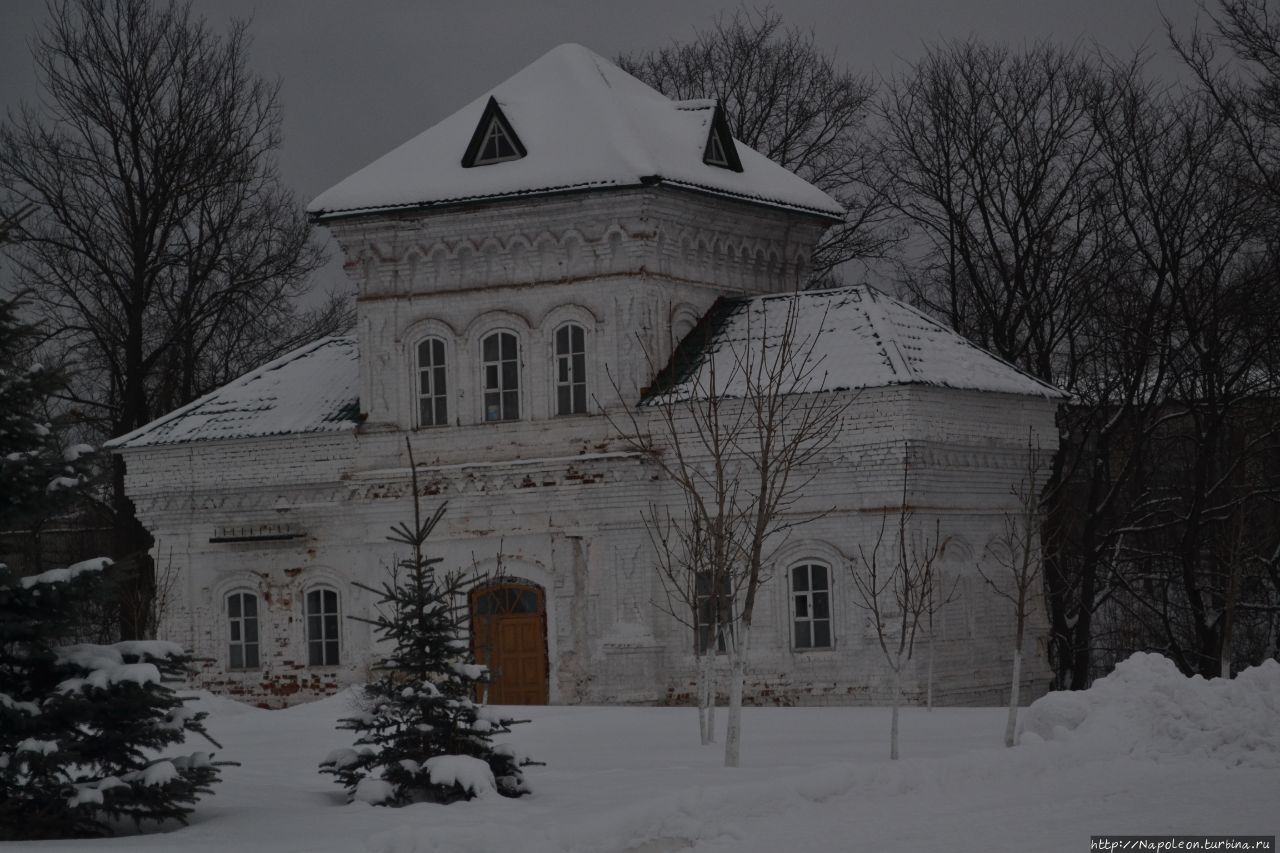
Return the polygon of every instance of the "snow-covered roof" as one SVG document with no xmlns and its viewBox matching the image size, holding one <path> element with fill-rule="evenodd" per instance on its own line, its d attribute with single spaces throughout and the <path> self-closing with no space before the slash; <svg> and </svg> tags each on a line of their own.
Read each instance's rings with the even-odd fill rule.
<svg viewBox="0 0 1280 853">
<path fill-rule="evenodd" d="M 739 142 L 736 146 L 742 172 L 707 164 L 703 159 L 716 106 L 714 101 L 674 102 L 590 50 L 574 43 L 557 47 L 444 120 L 334 186 L 313 201 L 307 211 L 320 218 L 376 211 L 577 190 L 619 188 L 660 183 L 838 218 L 843 216 L 843 207 L 819 189 Z M 492 96 L 527 152 L 522 158 L 467 168 L 462 161 Z"/>
<path fill-rule="evenodd" d="M 358 351 L 355 337 L 329 337 L 310 343 L 258 368 L 203 397 L 132 432 L 106 442 L 109 448 L 132 448 L 221 439 L 245 438 L 289 434 L 351 430 L 358 424 Z"/>
<path fill-rule="evenodd" d="M 778 346 L 794 306 L 792 341 L 793 363 L 813 365 L 809 380 L 792 387 L 799 391 L 827 391 L 907 384 L 915 384 L 1062 399 L 1068 395 L 978 347 L 920 311 L 867 285 L 781 295 L 721 299 L 681 344 L 667 368 L 657 378 L 648 398 L 686 397 L 707 392 L 713 364 L 718 394 L 729 397 L 743 396 L 745 379 L 741 366 L 750 344 L 764 336 L 769 347 Z"/>
</svg>

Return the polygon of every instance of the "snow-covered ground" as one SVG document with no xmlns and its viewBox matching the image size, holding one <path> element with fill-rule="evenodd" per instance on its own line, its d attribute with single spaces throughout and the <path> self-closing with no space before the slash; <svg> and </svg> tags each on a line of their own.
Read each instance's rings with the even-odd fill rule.
<svg viewBox="0 0 1280 853">
<path fill-rule="evenodd" d="M 211 714 L 209 729 L 226 747 L 219 757 L 242 761 L 244 766 L 228 768 L 215 796 L 203 800 L 191 825 L 171 832 L 102 840 L 0 846 L 45 851 L 375 851 L 379 853 L 542 851 L 875 851 L 1088 851 L 1090 834 L 1277 834 L 1280 821 L 1280 665 L 1272 663 L 1226 683 L 1184 679 L 1163 659 L 1139 655 L 1086 693 L 1051 697 L 1026 712 L 1025 744 L 1008 750 L 1002 747 L 1003 709 L 905 709 L 900 762 L 887 760 L 889 711 L 876 708 L 755 708 L 744 711 L 743 768 L 725 770 L 718 747 L 699 747 L 694 709 L 557 707 L 517 709 L 533 721 L 514 730 L 509 740 L 549 765 L 528 770 L 535 795 L 517 800 L 493 798 L 445 806 L 419 805 L 395 810 L 347 803 L 334 782 L 316 772 L 317 762 L 333 748 L 349 744 L 332 726 L 351 700 L 345 695 L 283 711 L 264 711 L 208 696 L 200 702 Z"/>
</svg>

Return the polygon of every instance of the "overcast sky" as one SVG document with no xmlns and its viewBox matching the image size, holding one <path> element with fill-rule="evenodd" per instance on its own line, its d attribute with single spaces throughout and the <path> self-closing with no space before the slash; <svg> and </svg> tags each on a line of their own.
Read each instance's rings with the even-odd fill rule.
<svg viewBox="0 0 1280 853">
<path fill-rule="evenodd" d="M 252 59 L 259 73 L 283 80 L 284 144 L 280 159 L 283 177 L 304 204 L 326 188 L 461 107 L 559 43 L 576 41 L 606 56 L 654 47 L 687 37 L 736 5 L 692 0 L 515 0 L 511 2 L 436 0 L 196 0 L 195 8 L 217 26 L 232 17 L 252 17 Z M 1039 40 L 1094 43 L 1123 55 L 1145 46 L 1158 73 L 1176 74 L 1176 63 L 1169 57 L 1162 15 L 1186 31 L 1196 18 L 1197 0 L 789 0 L 772 4 L 789 23 L 814 31 L 819 44 L 857 72 L 888 76 L 919 55 L 927 42 L 972 36 L 1018 45 Z M 0 16 L 0 105 L 9 108 L 39 95 L 27 45 L 46 14 L 43 0 L 3 0 Z M 323 277 L 341 276 L 332 263 Z"/>
</svg>

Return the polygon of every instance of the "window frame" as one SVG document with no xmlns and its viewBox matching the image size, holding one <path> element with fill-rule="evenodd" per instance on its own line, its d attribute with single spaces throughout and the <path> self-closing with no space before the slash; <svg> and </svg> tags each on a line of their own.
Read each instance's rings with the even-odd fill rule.
<svg viewBox="0 0 1280 853">
<path fill-rule="evenodd" d="M 808 559 L 793 562 L 788 570 L 788 621 L 791 647 L 793 651 L 805 653 L 827 651 L 836 648 L 835 623 L 833 611 L 833 574 L 831 565 L 827 561 L 816 559 Z M 817 626 L 820 622 L 825 625 L 827 643 L 819 645 L 817 641 Z M 814 568 L 823 569 L 823 585 L 821 589 L 815 588 Z M 819 595 L 824 597 L 825 616 L 815 616 L 817 609 L 816 600 Z M 799 631 L 802 626 L 807 630 L 808 644 L 801 644 Z M 802 569 L 805 573 L 804 589 L 799 589 L 797 575 Z M 804 602 L 803 610 L 805 615 L 801 615 L 800 601 Z"/>
<path fill-rule="evenodd" d="M 342 640 L 341 599 L 337 589 L 328 585 L 315 585 L 306 589 L 303 594 L 303 621 L 304 643 L 308 667 L 313 668 L 335 667 L 341 665 L 343 641 Z M 312 595 L 318 595 L 321 609 L 319 613 L 313 613 L 311 607 Z M 319 617 L 320 637 L 314 636 L 312 617 Z M 320 662 L 314 662 L 312 646 L 319 642 Z M 334 607 L 332 612 L 326 609 L 327 595 L 331 595 Z M 328 621 L 330 617 L 334 618 L 332 624 Z"/>
<path fill-rule="evenodd" d="M 448 341 L 440 335 L 430 334 L 418 338 L 412 347 L 413 369 L 412 375 L 413 389 L 413 416 L 415 428 L 426 429 L 450 426 L 450 403 L 449 390 L 453 383 L 450 374 L 450 355 Z M 433 347 L 430 367 L 423 368 L 422 347 L 429 344 Z M 423 416 L 423 403 L 428 400 L 432 401 L 432 423 L 425 423 Z M 430 371 L 430 394 L 424 394 L 422 390 L 422 380 L 424 373 Z M 436 422 L 436 416 L 443 405 L 443 420 Z M 436 353 L 434 349 L 439 346 L 440 365 L 435 363 Z M 438 380 L 442 381 L 444 388 L 441 392 L 436 386 Z"/>
<path fill-rule="evenodd" d="M 575 320 L 569 320 L 559 324 L 554 328 L 551 338 L 553 358 L 552 367 L 553 390 L 552 399 L 553 414 L 557 417 L 570 417 L 590 414 L 589 389 L 587 375 L 587 327 Z M 562 332 L 567 335 L 568 352 L 561 352 L 560 337 Z M 569 411 L 563 411 L 561 404 L 562 391 L 568 394 Z M 579 335 L 578 349 L 574 349 L 574 331 Z M 567 365 L 565 372 L 568 378 L 561 379 L 561 365 Z"/>
<path fill-rule="evenodd" d="M 238 588 L 229 591 L 223 597 L 224 610 L 227 629 L 226 649 L 227 653 L 227 670 L 236 672 L 255 671 L 262 669 L 261 652 L 261 631 L 260 600 L 258 595 L 251 590 Z M 246 600 L 253 601 L 253 616 L 246 615 Z M 252 625 L 253 641 L 247 640 L 248 627 Z M 248 663 L 248 651 L 252 648 L 253 664 Z M 240 665 L 235 664 L 235 654 L 238 650 L 240 658 Z M 236 599 L 235 611 L 233 614 L 232 598 Z"/>
<path fill-rule="evenodd" d="M 520 334 L 511 328 L 493 328 L 479 336 L 479 392 L 481 423 L 494 424 L 520 421 L 525 407 L 521 398 L 524 382 L 524 372 L 522 360 L 523 344 Z M 486 344 L 496 337 L 498 351 L 496 360 L 487 359 L 485 352 Z M 497 418 L 489 418 L 489 398 L 490 394 L 496 394 L 499 414 Z M 506 358 L 503 351 L 504 337 L 510 337 L 514 342 L 514 358 Z M 514 387 L 506 387 L 504 367 L 509 364 L 514 364 Z M 491 389 L 488 379 L 490 366 L 494 368 L 498 383 L 496 389 Z M 509 401 L 513 403 L 515 411 L 514 417 L 506 415 Z"/>
<path fill-rule="evenodd" d="M 722 578 L 721 591 L 718 596 L 710 590 L 712 572 L 706 570 L 695 573 L 694 644 L 694 652 L 697 657 L 706 654 L 728 654 L 728 639 L 733 637 L 734 625 L 732 578 L 726 573 Z M 717 625 L 723 629 L 714 633 L 715 640 L 713 649 L 712 628 Z"/>
</svg>

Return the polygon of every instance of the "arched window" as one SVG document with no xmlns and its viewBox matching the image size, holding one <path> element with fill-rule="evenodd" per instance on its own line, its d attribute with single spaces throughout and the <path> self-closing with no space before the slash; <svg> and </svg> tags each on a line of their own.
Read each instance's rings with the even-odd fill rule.
<svg viewBox="0 0 1280 853">
<path fill-rule="evenodd" d="M 226 606 L 228 621 L 228 665 L 230 669 L 256 669 L 260 666 L 257 596 L 251 592 L 238 591 L 228 594 L 226 601 Z"/>
<path fill-rule="evenodd" d="M 484 394 L 484 421 L 491 422 L 519 419 L 519 344 L 517 336 L 511 332 L 499 331 L 487 335 L 482 342 L 482 355 Z"/>
<path fill-rule="evenodd" d="M 573 322 L 562 326 L 556 331 L 555 341 L 557 405 L 557 415 L 585 414 L 587 410 L 587 396 L 585 354 L 585 333 L 583 327 Z"/>
<path fill-rule="evenodd" d="M 307 591 L 305 598 L 305 620 L 306 640 L 308 648 L 308 662 L 310 666 L 333 666 L 339 664 L 339 608 L 338 595 L 335 590 L 321 587 Z"/>
<path fill-rule="evenodd" d="M 831 625 L 830 590 L 830 572 L 826 565 L 815 563 L 807 563 L 792 567 L 791 574 L 792 615 L 794 630 L 794 649 L 829 648 L 833 645 Z"/>
<path fill-rule="evenodd" d="M 448 424 L 447 390 L 445 345 L 443 340 L 436 338 L 427 338 L 419 343 L 417 349 L 418 401 L 418 426 L 442 426 Z"/>
</svg>

